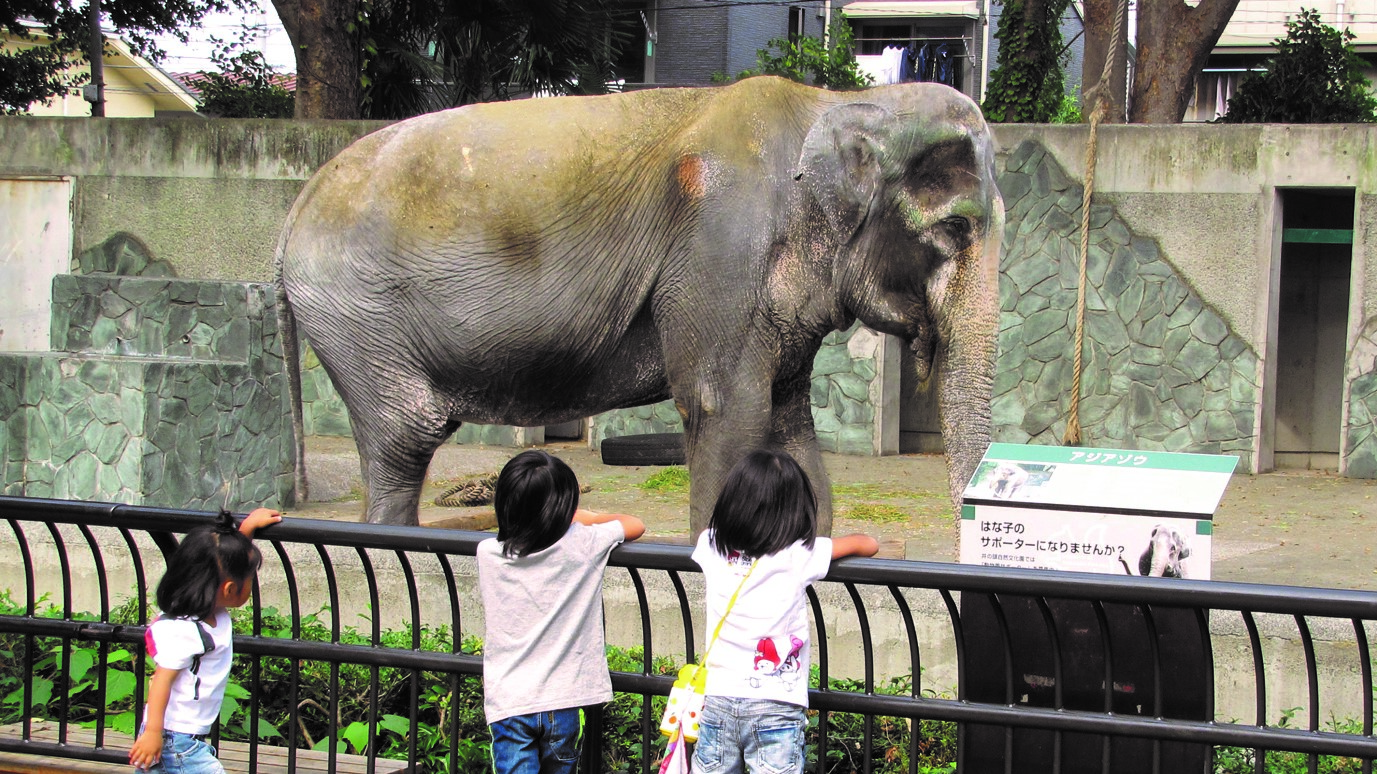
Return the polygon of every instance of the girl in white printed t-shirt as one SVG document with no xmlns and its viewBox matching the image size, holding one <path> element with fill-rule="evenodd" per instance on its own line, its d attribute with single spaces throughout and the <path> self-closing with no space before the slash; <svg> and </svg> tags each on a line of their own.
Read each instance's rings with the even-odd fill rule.
<svg viewBox="0 0 1377 774">
<path fill-rule="evenodd" d="M 130 752 L 129 761 L 137 770 L 170 774 L 224 774 L 214 749 L 204 740 L 218 717 L 233 657 L 232 624 L 228 610 L 247 603 L 262 556 L 251 540 L 255 530 L 282 520 L 278 511 L 258 507 L 236 527 L 233 515 L 222 511 L 213 527 L 203 527 L 190 531 L 170 558 L 155 593 L 161 613 L 145 632 L 145 650 L 156 666 L 150 682 L 142 729 Z"/>
<path fill-rule="evenodd" d="M 707 632 L 721 622 L 720 634 L 708 653 L 706 695 L 692 766 L 694 774 L 737 774 L 744 771 L 785 773 L 803 771 L 810 640 L 805 589 L 826 575 L 832 559 L 848 556 L 873 556 L 879 549 L 875 538 L 859 533 L 835 539 L 815 536 L 817 508 L 809 478 L 795 460 L 783 451 L 752 451 L 731 470 L 717 500 L 707 529 L 699 536 L 692 557 L 705 573 Z"/>
</svg>

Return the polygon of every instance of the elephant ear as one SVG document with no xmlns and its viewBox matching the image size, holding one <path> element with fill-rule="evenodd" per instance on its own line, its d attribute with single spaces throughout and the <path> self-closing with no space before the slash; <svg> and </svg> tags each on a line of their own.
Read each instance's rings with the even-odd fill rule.
<svg viewBox="0 0 1377 774">
<path fill-rule="evenodd" d="M 896 119 L 890 111 L 872 103 L 851 103 L 836 106 L 823 113 L 810 129 L 804 141 L 795 175 L 821 206 L 831 226 L 843 240 L 849 239 L 861 225 L 880 187 L 882 176 L 880 161 L 886 134 Z"/>
</svg>

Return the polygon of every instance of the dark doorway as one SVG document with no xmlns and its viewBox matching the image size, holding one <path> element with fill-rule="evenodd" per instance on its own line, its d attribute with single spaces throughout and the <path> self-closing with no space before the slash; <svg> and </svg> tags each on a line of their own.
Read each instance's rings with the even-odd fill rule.
<svg viewBox="0 0 1377 774">
<path fill-rule="evenodd" d="M 1275 468 L 1337 470 L 1339 466 L 1344 368 L 1349 304 L 1355 198 L 1352 189 L 1293 189 L 1281 191 L 1283 229 L 1277 302 L 1275 433 L 1273 447 Z"/>
<path fill-rule="evenodd" d="M 937 382 L 935 375 L 922 383 L 917 378 L 913 352 L 906 345 L 902 349 L 900 377 L 900 423 L 899 450 L 900 454 L 915 453 L 940 453 L 944 450 L 939 417 L 937 394 Z"/>
</svg>

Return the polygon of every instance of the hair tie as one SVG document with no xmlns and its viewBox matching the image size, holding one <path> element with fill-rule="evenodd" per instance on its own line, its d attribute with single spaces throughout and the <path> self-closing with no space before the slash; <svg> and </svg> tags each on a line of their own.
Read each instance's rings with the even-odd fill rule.
<svg viewBox="0 0 1377 774">
<path fill-rule="evenodd" d="M 222 508 L 216 517 L 215 532 L 223 534 L 229 534 L 237 532 L 238 528 L 233 514 Z"/>
</svg>

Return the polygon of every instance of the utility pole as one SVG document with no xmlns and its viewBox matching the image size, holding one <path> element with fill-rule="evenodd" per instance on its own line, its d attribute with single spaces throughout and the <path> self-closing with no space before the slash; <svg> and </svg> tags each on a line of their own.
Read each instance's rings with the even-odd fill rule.
<svg viewBox="0 0 1377 774">
<path fill-rule="evenodd" d="M 91 83 L 83 89 L 83 96 L 91 105 L 91 116 L 96 117 L 105 117 L 105 102 L 103 72 L 103 36 L 100 23 L 100 0 L 89 0 L 89 17 L 90 39 L 88 57 L 90 61 Z"/>
</svg>

